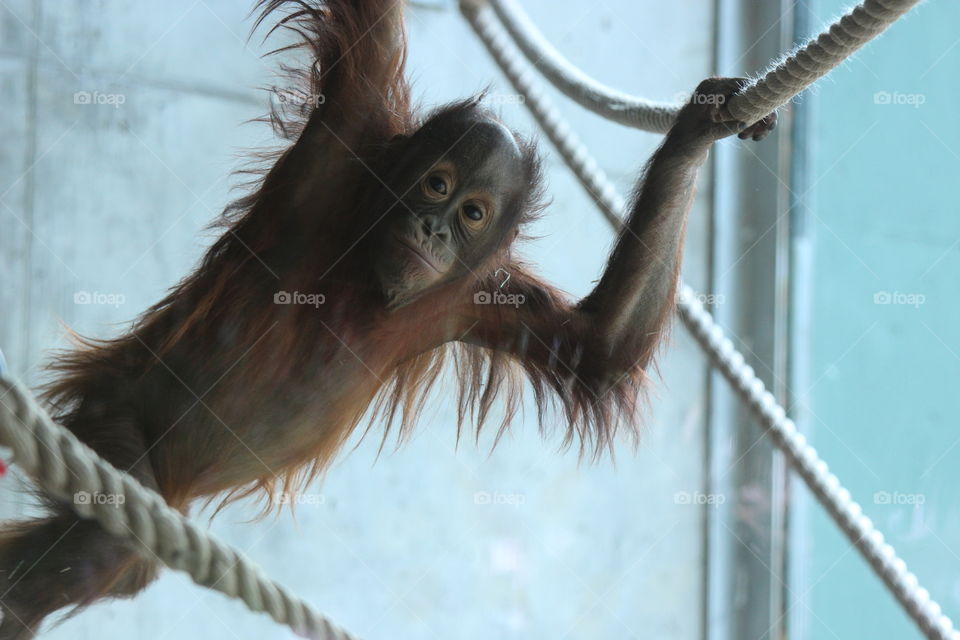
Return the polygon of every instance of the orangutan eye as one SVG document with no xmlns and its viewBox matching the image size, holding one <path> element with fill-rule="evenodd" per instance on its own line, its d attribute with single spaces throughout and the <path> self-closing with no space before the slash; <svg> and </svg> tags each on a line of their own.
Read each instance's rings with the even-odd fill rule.
<svg viewBox="0 0 960 640">
<path fill-rule="evenodd" d="M 433 174 L 427 178 L 427 184 L 430 191 L 437 195 L 444 196 L 448 194 L 449 188 L 446 180 L 440 174 Z"/>
<path fill-rule="evenodd" d="M 484 214 L 481 208 L 473 204 L 468 204 L 463 207 L 463 212 L 466 217 L 476 222 L 480 222 L 483 218 Z"/>
<path fill-rule="evenodd" d="M 460 214 L 464 224 L 468 228 L 475 231 L 482 229 L 486 224 L 489 217 L 487 208 L 485 204 L 481 202 L 473 200 L 463 204 L 460 209 Z"/>
</svg>

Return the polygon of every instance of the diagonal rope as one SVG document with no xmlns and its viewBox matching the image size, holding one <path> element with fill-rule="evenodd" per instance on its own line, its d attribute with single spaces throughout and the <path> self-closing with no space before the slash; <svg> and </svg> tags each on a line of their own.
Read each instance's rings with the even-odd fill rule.
<svg viewBox="0 0 960 640">
<path fill-rule="evenodd" d="M 872 39 L 876 37 L 921 0 L 865 0 L 836 21 L 816 38 L 783 59 L 726 105 L 727 113 L 738 120 L 752 124 L 786 103 L 823 76 Z M 654 102 L 613 89 L 595 80 L 567 60 L 542 34 L 515 0 L 462 0 L 462 5 L 473 5 L 476 9 L 488 2 L 518 47 L 544 77 L 568 97 L 588 109 L 620 124 L 653 132 L 665 133 L 671 125 L 681 105 Z"/>
<path fill-rule="evenodd" d="M 81 517 L 96 520 L 110 533 L 127 540 L 150 560 L 157 558 L 171 568 L 186 572 L 198 584 L 242 601 L 251 611 L 264 612 L 299 635 L 314 640 L 355 640 L 352 636 L 313 610 L 304 602 L 264 575 L 261 569 L 239 551 L 199 528 L 167 504 L 159 494 L 145 487 L 132 477 L 112 466 L 68 431 L 55 423 L 35 401 L 29 391 L 11 379 L 0 375 L 0 444 L 13 450 L 12 460 L 54 496 L 67 501 Z M 74 500 L 76 493 L 87 493 L 91 500 Z M 108 501 L 95 500 L 94 496 L 108 494 L 114 499 Z"/>
<path fill-rule="evenodd" d="M 783 454 L 792 468 L 803 480 L 824 508 L 929 640 L 960 640 L 960 632 L 954 630 L 953 624 L 917 579 L 852 497 L 805 438 L 735 347 L 698 300 L 692 288 L 681 283 L 677 304 L 679 317 L 698 343 Z M 615 230 L 621 229 L 625 201 L 550 102 L 532 75 L 531 67 L 511 41 L 508 32 L 497 23 L 489 10 L 464 0 L 460 3 L 462 12 L 514 89 L 525 98 L 524 103 L 548 138 Z"/>
</svg>

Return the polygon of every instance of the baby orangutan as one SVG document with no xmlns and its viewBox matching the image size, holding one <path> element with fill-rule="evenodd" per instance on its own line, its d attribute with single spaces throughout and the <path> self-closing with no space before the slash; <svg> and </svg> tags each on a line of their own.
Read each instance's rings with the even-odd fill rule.
<svg viewBox="0 0 960 640">
<path fill-rule="evenodd" d="M 709 79 L 700 85 L 640 177 L 625 226 L 593 292 L 573 303 L 517 259 L 512 248 L 521 228 L 541 211 L 541 173 L 535 149 L 472 99 L 444 106 L 423 117 L 413 113 L 404 73 L 405 45 L 402 3 L 398 0 L 264 1 L 259 22 L 291 5 L 277 25 L 293 30 L 309 60 L 297 75 L 304 96 L 324 96 L 272 114 L 275 127 L 289 141 L 251 194 L 227 208 L 226 229 L 193 272 L 118 339 L 90 342 L 60 357 L 46 398 L 57 420 L 116 467 L 126 470 L 184 513 L 194 501 L 226 493 L 227 499 L 296 486 L 324 470 L 371 406 L 389 424 L 399 415 L 401 433 L 410 428 L 446 356 L 453 356 L 460 385 L 460 421 L 470 418 L 480 428 L 498 397 L 506 407 L 505 428 L 527 380 L 540 413 L 555 401 L 562 409 L 568 440 L 596 453 L 609 447 L 618 428 L 635 429 L 635 408 L 674 304 L 684 230 L 698 172 L 715 140 L 734 134 L 759 141 L 776 125 L 774 114 L 757 123 L 722 121 L 717 105 L 744 86 L 740 79 Z M 50 498 L 46 517 L 0 527 L 0 640 L 31 638 L 46 615 L 61 608 L 139 592 L 157 575 L 156 565 L 65 505 Z M 499 296 L 511 296 L 518 304 L 498 304 Z"/>
</svg>

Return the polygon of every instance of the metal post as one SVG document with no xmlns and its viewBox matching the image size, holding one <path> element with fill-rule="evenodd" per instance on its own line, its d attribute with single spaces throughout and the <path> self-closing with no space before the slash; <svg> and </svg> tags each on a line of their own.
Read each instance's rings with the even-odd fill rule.
<svg viewBox="0 0 960 640">
<path fill-rule="evenodd" d="M 708 514 L 708 560 L 707 605 L 704 636 L 707 640 L 761 640 L 785 638 L 786 625 L 784 599 L 787 581 L 785 552 L 787 535 L 786 470 L 781 456 L 753 422 L 748 412 L 714 373 L 710 421 L 709 492 L 726 498 Z M 783 110 L 778 132 L 759 145 L 734 140 L 716 146 L 714 161 L 715 250 L 714 269 L 715 316 L 780 402 L 784 402 L 788 386 L 790 238 L 789 220 L 791 164 L 791 113 Z M 760 3 L 749 0 L 722 0 L 718 3 L 716 65 L 718 76 L 740 76 L 756 73 L 793 44 L 792 11 L 787 2 Z"/>
</svg>

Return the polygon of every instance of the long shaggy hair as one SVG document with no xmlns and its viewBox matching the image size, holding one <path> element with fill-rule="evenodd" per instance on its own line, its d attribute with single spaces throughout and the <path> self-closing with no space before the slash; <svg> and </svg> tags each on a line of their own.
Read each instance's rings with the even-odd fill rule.
<svg viewBox="0 0 960 640">
<path fill-rule="evenodd" d="M 260 167 L 243 170 L 252 177 L 248 193 L 227 206 L 218 224 L 227 229 L 206 253 L 198 269 L 138 319 L 130 333 L 111 341 L 81 340 L 81 348 L 58 356 L 51 366 L 57 376 L 44 392 L 57 420 L 74 425 L 82 418 L 75 413 L 85 398 L 97 397 L 102 380 L 117 380 L 136 372 L 129 355 L 150 344 L 160 358 L 182 346 L 191 335 L 204 335 L 222 322 L 223 301 L 246 295 L 236 287 L 257 255 L 267 262 L 281 261 L 286 237 L 269 211 L 271 199 L 279 197 L 271 176 L 287 157 L 312 117 L 327 107 L 319 100 L 327 86 L 363 86 L 365 58 L 379 53 L 352 45 L 364 37 L 364 25 L 376 20 L 355 17 L 382 4 L 333 0 L 317 3 L 295 0 L 262 0 L 255 28 L 275 13 L 291 7 L 267 33 L 286 29 L 295 41 L 270 53 L 305 57 L 303 65 L 280 64 L 286 99 L 273 101 L 270 113 L 264 119 L 287 145 L 282 149 L 254 154 Z M 580 346 L 559 334 L 552 348 L 559 360 L 543 364 L 495 349 L 455 341 L 396 363 L 374 399 L 365 435 L 375 424 L 383 427 L 381 447 L 394 432 L 399 445 L 416 424 L 437 382 L 448 374 L 456 376 L 459 386 L 457 406 L 457 438 L 468 424 L 477 436 L 494 415 L 498 415 L 495 444 L 521 410 L 526 389 L 530 390 L 542 433 L 563 429 L 562 446 L 576 445 L 583 456 L 594 457 L 611 450 L 616 434 L 622 430 L 636 439 L 638 403 L 654 353 L 643 353 L 628 371 L 612 381 L 580 365 Z M 411 109 L 410 90 L 403 75 L 404 49 L 400 48 L 380 54 L 392 56 L 390 82 L 377 109 L 367 115 L 369 145 L 361 150 L 362 160 L 375 168 L 397 137 L 409 136 L 430 119 L 480 109 L 481 95 L 421 115 Z M 539 280 L 515 255 L 512 234 L 481 269 L 443 293 L 466 300 L 477 292 L 499 290 L 498 268 L 510 271 L 514 282 L 527 282 L 525 307 L 534 313 L 550 314 L 571 307 L 565 295 Z M 361 420 L 362 414 L 350 417 L 333 442 L 325 441 L 308 459 L 228 493 L 220 505 L 251 495 L 263 495 L 269 508 L 277 491 L 296 491 L 321 474 Z M 517 136 L 524 158 L 524 181 L 530 186 L 513 206 L 516 223 L 521 229 L 538 216 L 544 207 L 542 168 L 534 143 Z M 292 376 L 301 344 L 314 339 L 291 329 L 286 354 L 261 354 L 265 369 L 276 363 L 287 370 L 260 371 L 262 376 Z M 165 492 L 172 503 L 189 501 L 189 495 L 173 496 Z M 264 327 L 262 322 L 248 333 L 253 337 Z M 350 322 L 350 318 L 336 318 L 327 322 Z"/>
<path fill-rule="evenodd" d="M 277 91 L 267 120 L 285 147 L 257 155 L 248 193 L 227 206 L 218 224 L 224 229 L 194 270 L 116 340 L 76 339 L 77 347 L 54 358 L 44 396 L 54 418 L 106 459 L 158 491 L 171 506 L 185 512 L 196 498 L 227 503 L 251 495 L 265 499 L 262 515 L 278 504 L 277 491 L 294 492 L 324 472 L 367 413 L 371 427 L 383 424 L 381 447 L 394 432 L 399 443 L 412 431 L 438 381 L 449 373 L 458 380 L 457 437 L 470 424 L 478 436 L 486 423 L 496 422 L 495 445 L 520 410 L 529 388 L 542 431 L 563 430 L 563 444 L 595 457 L 610 449 L 620 429 L 636 436 L 638 399 L 669 309 L 666 304 L 656 327 L 604 363 L 584 356 L 583 329 L 564 328 L 574 309 L 566 296 L 542 281 L 515 255 L 514 240 L 543 207 L 542 170 L 534 145 L 518 136 L 527 188 L 509 202 L 500 217 L 512 223 L 486 258 L 470 274 L 424 291 L 404 308 L 389 309 L 370 266 L 376 246 L 363 242 L 392 196 L 380 180 L 417 128 L 442 120 L 475 117 L 482 112 L 479 96 L 422 114 L 412 110 L 404 70 L 402 19 L 383 19 L 401 7 L 401 0 L 262 0 L 256 25 L 284 10 L 275 27 L 291 33 L 295 41 L 275 52 L 305 57 L 303 65 L 280 65 L 288 86 Z M 82 607 L 105 595 L 133 596 L 155 577 L 157 566 L 93 522 L 78 519 L 69 505 L 47 500 L 48 514 L 34 520 L 0 527 L 0 605 L 7 610 L 0 622 L 0 637 L 23 637 L 48 614 L 70 604 Z M 485 325 L 505 334 L 443 343 L 423 326 L 447 328 L 476 293 L 523 291 L 525 317 L 547 318 L 548 335 L 517 334 L 505 305 L 484 305 Z M 278 290 L 312 291 L 321 285 L 330 301 L 318 308 L 273 304 Z M 344 348 L 357 350 L 372 376 L 343 367 Z M 522 341 L 548 341 L 535 357 L 524 352 Z M 338 145 L 337 133 L 345 133 L 356 146 Z M 353 109 L 323 100 L 325 90 Z M 229 421 L 247 440 L 224 433 Z M 504 268 L 512 275 L 506 285 L 497 274 Z"/>
</svg>

